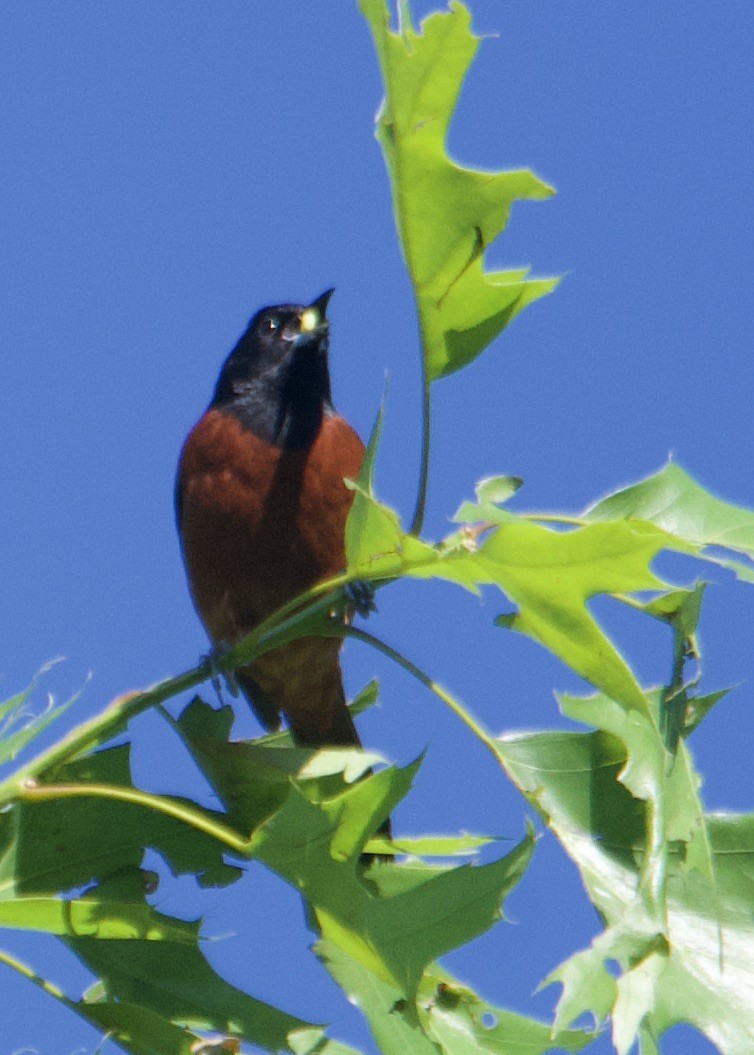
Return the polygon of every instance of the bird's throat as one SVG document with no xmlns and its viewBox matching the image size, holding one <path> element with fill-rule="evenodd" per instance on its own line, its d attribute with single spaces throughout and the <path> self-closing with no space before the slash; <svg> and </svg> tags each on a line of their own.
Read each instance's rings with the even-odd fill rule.
<svg viewBox="0 0 754 1055">
<path fill-rule="evenodd" d="M 212 402 L 232 414 L 242 425 L 267 442 L 287 450 L 301 450 L 310 447 L 320 430 L 325 414 L 332 409 L 329 378 L 326 358 L 311 356 L 290 362 L 289 369 L 247 379 L 235 379 L 231 392 L 226 391 Z"/>
</svg>

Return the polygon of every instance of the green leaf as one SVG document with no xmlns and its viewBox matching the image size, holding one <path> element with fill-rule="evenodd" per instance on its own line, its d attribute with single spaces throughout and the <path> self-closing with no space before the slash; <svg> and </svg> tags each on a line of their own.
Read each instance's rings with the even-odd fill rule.
<svg viewBox="0 0 754 1055">
<path fill-rule="evenodd" d="M 548 1025 L 489 1004 L 436 965 L 432 965 L 423 975 L 416 1003 L 407 1001 L 401 990 L 375 975 L 330 942 L 320 941 L 314 950 L 341 987 L 366 1016 L 383 1055 L 439 1055 L 471 1055 L 476 1052 L 494 1055 L 541 1055 L 552 1050 L 578 1052 L 593 1038 L 579 1030 L 564 1031 L 554 1035 Z"/>
<path fill-rule="evenodd" d="M 345 529 L 345 549 L 348 569 L 360 564 L 364 557 L 370 557 L 379 551 L 382 534 L 391 531 L 391 523 L 398 520 L 397 515 L 393 514 L 384 523 L 373 499 L 373 487 L 375 460 L 384 422 L 384 398 L 373 426 L 366 449 L 357 481 L 346 480 L 346 485 L 354 489 L 354 498 Z"/>
<path fill-rule="evenodd" d="M 590 525 L 573 531 L 559 533 L 518 518 L 512 518 L 492 532 L 477 550 L 455 550 L 446 556 L 435 551 L 435 559 L 406 565 L 404 572 L 418 578 L 443 577 L 469 587 L 493 583 L 520 607 L 517 613 L 499 618 L 499 623 L 527 634 L 551 650 L 576 672 L 628 708 L 646 713 L 645 698 L 631 671 L 589 611 L 587 601 L 598 595 L 662 589 L 666 585 L 650 571 L 650 562 L 669 542 L 667 534 L 650 524 L 622 522 Z"/>
<path fill-rule="evenodd" d="M 446 1055 L 470 1055 L 474 1052 L 490 1053 L 490 1055 L 539 1055 L 556 1050 L 560 1052 L 578 1052 L 591 1042 L 593 1036 L 581 1030 L 568 1030 L 554 1032 L 550 1025 L 490 1004 L 436 965 L 425 974 L 420 991 L 418 1005 L 420 1018 L 428 1035 L 434 1038 Z"/>
<path fill-rule="evenodd" d="M 351 957 L 335 943 L 321 939 L 313 949 L 351 1001 L 355 1004 L 367 1019 L 380 1052 L 385 1055 L 438 1055 L 438 1047 L 424 1035 L 413 1005 L 408 1003 L 400 987 L 369 970 L 359 959 Z"/>
<path fill-rule="evenodd" d="M 482 585 L 495 585 L 518 605 L 518 612 L 498 618 L 498 623 L 524 633 L 543 644 L 624 711 L 621 729 L 629 750 L 628 762 L 621 778 L 635 795 L 654 803 L 642 891 L 657 914 L 661 915 L 664 895 L 663 833 L 666 820 L 662 816 L 666 759 L 659 723 L 632 671 L 588 609 L 588 601 L 599 594 L 622 595 L 666 588 L 650 569 L 651 562 L 663 548 L 688 549 L 688 544 L 670 536 L 654 524 L 622 520 L 591 524 L 568 532 L 556 531 L 511 515 L 478 546 L 432 547 L 415 539 L 410 546 L 395 523 L 394 572 L 417 578 L 443 578 L 475 591 Z M 360 574 L 368 578 L 368 558 Z"/>
<path fill-rule="evenodd" d="M 376 678 L 371 681 L 361 690 L 356 695 L 349 703 L 349 708 L 353 717 L 357 717 L 368 710 L 371 707 L 378 703 L 379 697 L 379 682 Z"/>
<path fill-rule="evenodd" d="M 104 1033 L 110 1036 L 133 1055 L 193 1055 L 200 1050 L 201 1038 L 197 1033 L 183 1028 L 136 1004 L 121 1002 L 104 1001 L 96 1004 L 79 1004 L 80 1013 Z"/>
<path fill-rule="evenodd" d="M 665 585 L 650 571 L 649 564 L 666 543 L 665 535 L 649 525 L 620 523 L 592 526 L 560 534 L 531 523 L 519 522 L 500 526 L 470 559 L 519 606 L 519 612 L 498 621 L 538 640 L 566 662 L 573 670 L 631 710 L 646 711 L 643 695 L 634 676 L 587 608 L 587 601 L 597 595 L 658 589 Z"/>
<path fill-rule="evenodd" d="M 684 716 L 683 736 L 687 736 L 697 728 L 715 705 L 727 696 L 729 689 L 723 689 L 709 694 L 698 696 L 688 696 L 687 701 L 686 712 Z"/>
<path fill-rule="evenodd" d="M 461 167 L 446 152 L 446 136 L 461 88 L 480 41 L 470 31 L 470 13 L 460 2 L 453 2 L 447 12 L 435 12 L 424 20 L 418 34 L 405 16 L 398 34 L 389 29 L 390 16 L 385 0 L 360 0 L 360 8 L 369 22 L 381 68 L 386 95 L 378 119 L 378 133 L 391 181 L 396 223 L 418 305 L 427 375 L 430 381 L 452 373 L 473 360 L 527 304 L 553 290 L 557 279 L 527 279 L 528 269 L 486 273 L 482 264 L 485 250 L 505 228 L 514 199 L 540 200 L 549 197 L 554 191 L 528 171 L 488 172 Z"/>
<path fill-rule="evenodd" d="M 402 769 L 390 767 L 350 785 L 343 779 L 354 757 L 362 762 L 355 775 L 375 759 L 358 752 L 328 751 L 313 754 L 302 750 L 222 741 L 228 729 L 219 715 L 196 700 L 177 724 L 221 800 L 228 805 L 235 824 L 245 821 L 245 830 L 254 829 L 253 854 L 305 896 L 322 935 L 386 980 L 410 992 L 429 961 L 484 931 L 498 917 L 502 896 L 519 878 L 533 850 L 533 837 L 530 832 L 520 845 L 502 860 L 482 867 L 433 867 L 421 864 L 370 867 L 367 884 L 360 876 L 359 858 L 368 842 L 409 789 L 419 763 Z M 458 840 L 451 840 L 450 848 L 458 850 Z"/>
<path fill-rule="evenodd" d="M 442 836 L 404 837 L 396 838 L 391 841 L 383 839 L 371 839 L 367 845 L 368 852 L 379 853 L 396 853 L 422 857 L 447 857 L 469 855 L 473 854 L 482 847 L 494 843 L 495 839 L 491 837 L 463 834 L 458 836 Z"/>
<path fill-rule="evenodd" d="M 426 965 L 438 956 L 466 942 L 490 927 L 499 916 L 502 898 L 521 877 L 533 850 L 533 837 L 529 834 L 519 846 L 500 861 L 480 867 L 463 866 L 450 869 L 430 866 L 374 865 L 368 876 L 383 896 L 374 898 L 356 875 L 356 855 L 363 846 L 363 837 L 351 844 L 352 857 L 338 860 L 327 850 L 349 804 L 357 795 L 360 815 L 367 790 L 374 794 L 375 777 L 340 795 L 339 801 L 317 805 L 294 794 L 267 827 L 267 836 L 258 853 L 261 859 L 300 890 L 314 910 L 323 938 L 341 947 L 352 959 L 411 997 Z M 375 814 L 370 826 L 373 830 L 382 812 Z M 404 779 L 398 770 L 392 780 Z"/>
<path fill-rule="evenodd" d="M 224 863 L 221 846 L 210 837 L 191 829 L 167 816 L 126 803 L 100 798 L 67 798 L 45 802 L 17 802 L 10 811 L 0 815 L 0 897 L 53 894 L 92 883 L 124 871 L 137 873 L 146 847 L 151 846 L 167 860 L 175 874 L 194 874 L 203 885 L 222 885 L 236 880 L 241 871 Z M 99 751 L 60 768 L 57 775 L 58 781 L 76 783 L 92 782 L 131 787 L 128 744 Z"/>
<path fill-rule="evenodd" d="M 69 798 L 33 804 L 21 802 L 0 816 L 3 851 L 0 860 L 0 921 L 7 925 L 47 930 L 58 935 L 100 979 L 88 1003 L 75 1006 L 92 1021 L 112 1032 L 122 1046 L 138 1055 L 185 1055 L 187 1039 L 193 1052 L 197 1036 L 180 1027 L 187 1026 L 243 1039 L 268 1051 L 292 1050 L 294 1036 L 297 1050 L 335 1053 L 348 1050 L 326 1039 L 319 1028 L 235 989 L 214 972 L 200 949 L 198 926 L 159 914 L 145 901 L 149 884 L 139 867 L 145 846 L 152 846 L 169 860 L 174 869 L 195 872 L 201 880 L 223 878 L 220 867 L 234 877 L 239 872 L 224 865 L 218 842 L 163 815 L 131 804 L 100 798 Z M 97 752 L 59 769 L 60 781 L 108 783 L 130 787 L 127 745 Z M 97 882 L 83 896 L 67 901 L 39 895 L 93 882 Z M 226 712 L 212 714 L 218 728 L 228 728 Z"/>
<path fill-rule="evenodd" d="M 88 896 L 83 898 L 66 900 L 50 897 L 0 898 L 0 927 L 48 932 L 60 936 L 88 936 L 106 939 L 131 940 L 137 939 L 191 943 L 197 940 L 198 925 L 162 915 L 143 902 L 114 901 L 109 898 L 102 900 L 95 896 Z"/>
<path fill-rule="evenodd" d="M 659 933 L 656 920 L 648 914 L 636 892 L 644 854 L 646 808 L 616 779 L 626 761 L 625 747 L 609 733 L 524 733 L 500 740 L 500 753 L 513 780 L 540 812 L 579 868 L 588 893 L 608 929 L 588 949 L 575 955 L 549 977 L 564 984 L 556 1022 L 558 1029 L 590 1009 L 598 1019 L 612 1011 L 617 1049 L 625 1054 L 639 1028 L 658 1036 L 676 1022 L 688 1022 L 704 1032 L 724 1055 L 741 1055 L 754 1050 L 754 923 L 750 909 L 754 899 L 754 815 L 711 814 L 693 822 L 689 789 L 698 782 L 692 767 L 675 775 L 686 749 L 682 744 L 666 790 L 670 853 L 667 862 L 667 921 L 664 933 Z M 702 831 L 710 849 L 710 869 L 687 826 L 691 821 Z M 612 961 L 621 965 L 622 973 L 616 980 L 607 966 Z"/>
<path fill-rule="evenodd" d="M 439 555 L 435 547 L 404 531 L 398 514 L 388 506 L 378 501 L 370 491 L 366 490 L 359 484 L 350 483 L 351 488 L 355 491 L 359 504 L 355 501 L 347 522 L 346 531 L 346 552 L 348 573 L 352 577 L 375 582 L 399 577 L 419 565 L 433 565 Z"/>
<path fill-rule="evenodd" d="M 215 710 L 197 697 L 184 710 L 174 725 L 228 812 L 226 819 L 239 831 L 249 833 L 274 814 L 285 802 L 297 779 L 321 794 L 335 794 L 381 760 L 380 756 L 352 749 L 328 749 L 320 751 L 290 745 L 289 738 L 275 734 L 252 741 L 228 741 L 229 724 L 223 710 Z"/>
<path fill-rule="evenodd" d="M 367 495 L 374 513 L 374 531 L 360 536 L 357 562 L 348 571 L 368 579 L 387 575 L 447 579 L 475 592 L 481 585 L 495 585 L 520 607 L 517 613 L 499 618 L 498 623 L 527 634 L 559 656 L 572 669 L 626 707 L 648 713 L 643 693 L 633 674 L 588 609 L 587 602 L 600 594 L 623 594 L 664 589 L 666 584 L 649 569 L 652 561 L 664 548 L 685 549 L 689 548 L 651 523 L 618 521 L 589 525 L 565 533 L 510 515 L 479 545 L 435 547 L 404 533 L 396 513 Z"/>
<path fill-rule="evenodd" d="M 101 980 L 107 1000 L 136 1005 L 145 1013 L 157 1015 L 165 1022 L 237 1037 L 268 1051 L 276 1052 L 289 1049 L 289 1034 L 316 1028 L 303 1021 L 242 992 L 222 979 L 207 962 L 198 945 L 188 946 L 167 942 L 114 942 L 82 937 L 71 944 L 75 952 Z M 324 1040 L 322 1030 L 316 1030 L 320 1042 Z M 100 1004 L 91 1004 L 95 1015 Z M 104 1025 L 108 1016 L 100 1012 Z"/>
<path fill-rule="evenodd" d="M 334 943 L 374 973 L 406 993 L 412 993 L 425 966 L 437 956 L 465 942 L 488 928 L 499 916 L 500 903 L 505 893 L 519 880 L 534 847 L 531 834 L 503 860 L 482 867 L 374 866 L 369 871 L 370 886 L 375 884 L 381 896 L 376 899 L 357 874 L 359 854 L 384 817 L 408 791 L 416 766 L 402 770 L 388 769 L 329 799 L 314 801 L 296 787 L 278 812 L 264 826 L 255 854 L 302 893 L 312 908 L 323 938 Z"/>
<path fill-rule="evenodd" d="M 670 461 L 662 470 L 644 480 L 610 495 L 585 511 L 584 516 L 593 521 L 615 520 L 623 517 L 651 522 L 680 539 L 705 546 L 717 546 L 744 554 L 754 559 L 754 511 L 725 502 L 704 489 L 676 463 Z M 754 581 L 754 566 L 725 558 L 721 562 L 747 581 Z"/>
<path fill-rule="evenodd" d="M 518 491 L 523 484 L 523 480 L 519 477 L 509 476 L 499 476 L 482 479 L 475 487 L 476 503 L 464 502 L 451 519 L 454 523 L 471 523 L 485 521 L 492 523 L 501 523 L 507 521 L 511 515 L 498 507 L 504 503 Z"/>
</svg>

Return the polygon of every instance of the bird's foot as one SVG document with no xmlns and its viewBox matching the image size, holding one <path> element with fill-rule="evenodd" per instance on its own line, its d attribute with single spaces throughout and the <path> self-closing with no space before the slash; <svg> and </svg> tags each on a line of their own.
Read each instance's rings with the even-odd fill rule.
<svg viewBox="0 0 754 1055">
<path fill-rule="evenodd" d="M 349 603 L 362 618 L 367 618 L 371 612 L 377 612 L 377 606 L 375 600 L 375 590 L 371 583 L 363 580 L 356 580 L 347 584 L 344 591 Z"/>
<path fill-rule="evenodd" d="M 237 698 L 241 692 L 234 671 L 221 669 L 220 664 L 231 650 L 231 646 L 224 640 L 215 644 L 211 651 L 201 658 L 206 667 L 210 681 L 220 704 L 224 705 L 222 687 L 223 681 L 228 692 L 232 698 Z"/>
</svg>

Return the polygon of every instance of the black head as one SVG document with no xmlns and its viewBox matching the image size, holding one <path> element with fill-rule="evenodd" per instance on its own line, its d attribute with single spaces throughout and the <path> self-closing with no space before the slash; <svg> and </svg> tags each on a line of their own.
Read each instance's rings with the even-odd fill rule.
<svg viewBox="0 0 754 1055">
<path fill-rule="evenodd" d="M 333 290 L 329 289 L 310 305 L 284 304 L 263 308 L 254 317 L 223 365 L 215 390 L 211 406 L 224 408 L 239 418 L 244 425 L 269 442 L 291 449 L 308 447 L 316 435 L 325 412 L 332 408 L 328 360 L 329 323 L 326 317 L 327 305 Z"/>
</svg>

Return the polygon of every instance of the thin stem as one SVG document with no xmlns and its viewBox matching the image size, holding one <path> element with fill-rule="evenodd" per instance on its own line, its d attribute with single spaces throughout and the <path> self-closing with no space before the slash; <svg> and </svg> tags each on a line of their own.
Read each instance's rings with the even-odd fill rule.
<svg viewBox="0 0 754 1055">
<path fill-rule="evenodd" d="M 56 801 L 62 798 L 104 798 L 128 803 L 151 809 L 171 817 L 215 839 L 242 856 L 248 856 L 254 842 L 253 838 L 246 839 L 228 826 L 210 817 L 204 812 L 166 797 L 154 795 L 137 789 L 97 783 L 67 784 L 63 783 L 24 787 L 17 796 L 19 800 L 29 802 Z"/>
<path fill-rule="evenodd" d="M 243 663 L 254 657 L 260 653 L 254 646 L 266 644 L 269 636 L 278 637 L 284 625 L 287 630 L 303 617 L 308 617 L 315 606 L 315 602 L 334 593 L 349 583 L 352 577 L 345 572 L 319 583 L 283 605 L 270 616 L 264 620 L 249 634 L 234 646 L 225 657 L 218 661 L 218 666 L 222 669 L 235 667 L 238 663 L 239 654 Z M 307 609 L 307 604 L 313 607 Z"/>
<path fill-rule="evenodd" d="M 116 698 L 101 712 L 73 729 L 64 737 L 0 784 L 0 806 L 18 797 L 19 788 L 72 759 L 123 732 L 130 721 L 144 711 L 183 691 L 187 691 L 209 678 L 209 669 L 203 664 L 185 673 L 159 683 L 146 690 L 127 693 Z"/>
<path fill-rule="evenodd" d="M 472 717 L 455 697 L 406 657 L 391 646 L 364 630 L 350 626 L 342 629 L 343 636 L 357 639 L 381 652 L 400 666 L 414 677 L 446 704 L 491 752 L 498 764 L 502 765 L 494 738 Z"/>
<path fill-rule="evenodd" d="M 104 1035 L 103 1040 L 109 1038 L 117 1042 L 121 1045 L 127 1044 L 130 1038 L 116 1027 L 113 1027 L 105 1033 L 105 1027 L 95 1018 L 88 1013 L 85 1001 L 78 1002 L 72 999 L 54 984 L 39 975 L 29 966 L 3 950 L 0 950 L 0 962 L 15 971 L 24 978 L 55 999 L 89 1025 Z M 195 1033 L 183 1030 L 187 1040 L 198 1041 L 199 1037 Z M 123 1050 L 129 1050 L 124 1045 Z"/>
<path fill-rule="evenodd" d="M 70 1009 L 86 1017 L 76 1002 L 72 1000 L 60 989 L 52 983 L 41 977 L 30 967 L 3 950 L 0 950 L 0 962 L 14 970 L 19 974 L 62 1003 Z"/>
<path fill-rule="evenodd" d="M 554 523 L 577 526 L 586 526 L 592 522 L 580 517 L 571 516 L 562 514 L 553 514 L 525 513 L 520 515 L 522 519 L 534 522 L 550 523 Z"/>
<path fill-rule="evenodd" d="M 229 670 L 249 662 L 263 651 L 270 649 L 285 635 L 292 631 L 320 605 L 325 605 L 331 594 L 350 581 L 345 573 L 317 585 L 281 607 L 226 654 L 217 658 L 214 669 L 205 662 L 190 670 L 173 678 L 166 679 L 145 690 L 131 692 L 117 697 L 100 713 L 77 727 L 0 784 L 0 806 L 18 797 L 19 790 L 79 755 L 122 733 L 130 721 L 145 711 L 180 693 L 191 690 L 208 679 L 216 669 Z"/>
<path fill-rule="evenodd" d="M 422 430 L 420 475 L 416 506 L 410 529 L 412 535 L 418 536 L 422 529 L 425 515 L 427 494 L 430 451 L 431 427 L 431 387 L 427 371 L 426 356 L 422 341 Z"/>
<path fill-rule="evenodd" d="M 640 600 L 623 593 L 615 593 L 610 595 L 616 600 L 643 613 L 646 609 L 645 603 Z"/>
</svg>

